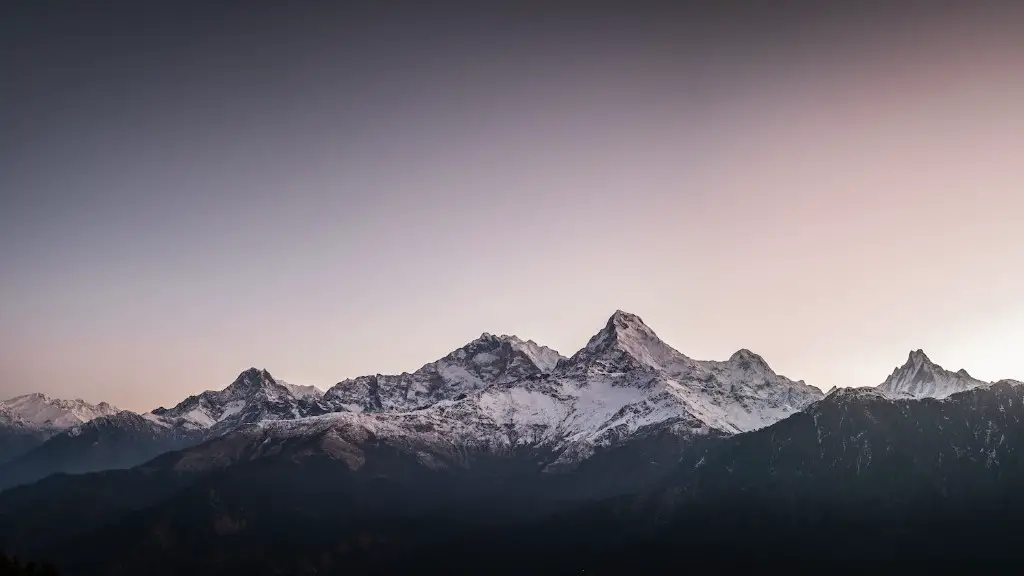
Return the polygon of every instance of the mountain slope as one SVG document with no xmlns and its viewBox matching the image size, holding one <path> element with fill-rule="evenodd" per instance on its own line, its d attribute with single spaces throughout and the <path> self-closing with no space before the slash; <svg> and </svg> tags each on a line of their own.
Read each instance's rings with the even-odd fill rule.
<svg viewBox="0 0 1024 576">
<path fill-rule="evenodd" d="M 804 411 L 765 429 L 723 440 L 705 451 L 687 454 L 680 466 L 698 471 L 678 478 L 679 494 L 685 497 L 706 497 L 717 492 L 760 494 L 766 499 L 798 495 L 857 505 L 857 498 L 881 497 L 892 503 L 936 496 L 950 497 L 957 492 L 982 486 L 960 484 L 960 473 L 976 474 L 974 479 L 994 488 L 1007 483 L 1024 474 L 1024 429 L 1018 424 L 1024 413 L 1024 386 L 1006 381 L 991 386 L 954 394 L 944 399 L 894 399 L 874 388 L 839 388 Z"/>
</svg>

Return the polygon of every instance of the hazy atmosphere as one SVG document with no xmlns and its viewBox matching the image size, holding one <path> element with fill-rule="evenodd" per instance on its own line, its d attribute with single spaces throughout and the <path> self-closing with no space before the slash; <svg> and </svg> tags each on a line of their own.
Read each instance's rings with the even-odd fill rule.
<svg viewBox="0 0 1024 576">
<path fill-rule="evenodd" d="M 671 11 L 565 3 L 555 12 L 523 3 L 516 9 L 420 9 L 306 4 L 238 3 L 236 9 L 170 1 L 139 9 L 72 11 L 69 4 L 24 3 L 0 15 L 0 398 L 36 391 L 141 410 L 174 404 L 190 393 L 222 388 L 250 365 L 268 369 L 278 379 L 326 388 L 350 376 L 411 371 L 486 332 L 516 334 L 571 355 L 619 308 L 640 315 L 665 341 L 694 359 L 724 359 L 741 347 L 756 351 L 778 372 L 820 387 L 877 385 L 916 348 L 938 363 L 983 379 L 1024 378 L 1024 40 L 1019 12 L 993 3 L 900 3 L 902 10 L 803 10 L 695 2 Z"/>
</svg>

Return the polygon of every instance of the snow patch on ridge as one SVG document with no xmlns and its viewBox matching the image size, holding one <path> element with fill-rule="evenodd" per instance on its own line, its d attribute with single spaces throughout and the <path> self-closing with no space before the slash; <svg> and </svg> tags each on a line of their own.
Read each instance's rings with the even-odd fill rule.
<svg viewBox="0 0 1024 576">
<path fill-rule="evenodd" d="M 67 429 L 102 416 L 110 416 L 120 412 L 117 408 L 105 402 L 94 405 L 80 399 L 70 400 L 57 399 L 38 393 L 16 396 L 0 403 L 6 413 L 10 414 L 28 426 L 38 428 Z"/>
</svg>

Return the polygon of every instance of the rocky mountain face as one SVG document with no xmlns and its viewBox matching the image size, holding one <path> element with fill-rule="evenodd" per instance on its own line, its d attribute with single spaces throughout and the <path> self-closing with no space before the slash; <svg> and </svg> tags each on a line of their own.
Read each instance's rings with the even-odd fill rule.
<svg viewBox="0 0 1024 576">
<path fill-rule="evenodd" d="M 894 371 L 878 388 L 886 394 L 895 397 L 924 398 L 945 398 L 952 394 L 990 385 L 989 383 L 973 378 L 963 369 L 956 372 L 951 372 L 934 363 L 921 350 L 911 351 L 906 363 Z"/>
<path fill-rule="evenodd" d="M 232 384 L 220 391 L 208 391 L 188 398 L 170 409 L 159 408 L 146 415 L 149 420 L 159 425 L 194 430 L 209 430 L 212 435 L 244 425 L 261 421 L 295 419 L 323 414 L 329 411 L 315 390 L 281 383 L 273 378 L 266 370 L 251 368 L 240 374 Z"/>
<path fill-rule="evenodd" d="M 451 400 L 496 384 L 513 382 L 549 373 L 562 358 L 557 352 L 530 341 L 523 341 L 514 336 L 495 336 L 485 332 L 481 337 L 439 360 L 430 363 L 410 374 L 365 376 L 340 382 L 325 393 L 324 401 L 336 411 L 360 412 L 407 411 L 427 407 L 443 400 Z"/>
</svg>

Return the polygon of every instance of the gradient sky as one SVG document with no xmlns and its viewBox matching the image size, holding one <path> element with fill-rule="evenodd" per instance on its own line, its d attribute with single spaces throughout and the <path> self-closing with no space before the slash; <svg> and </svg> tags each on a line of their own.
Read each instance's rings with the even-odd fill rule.
<svg viewBox="0 0 1024 576">
<path fill-rule="evenodd" d="M 758 352 L 780 373 L 822 387 L 878 384 L 912 349 L 923 348 L 937 363 L 986 379 L 1024 376 L 1024 18 L 1007 4 L 935 1 L 892 9 L 823 7 L 831 3 L 695 2 L 667 11 L 627 1 L 614 10 L 595 3 L 561 3 L 557 12 L 524 2 L 508 9 L 245 2 L 80 3 L 8 2 L 0 15 L 0 398 L 33 391 L 148 410 L 203 390 L 222 388 L 248 366 L 266 367 L 278 378 L 325 388 L 347 377 L 414 370 L 485 332 L 516 334 L 572 354 L 619 308 L 639 314 L 665 341 L 694 358 L 723 359 L 742 346 Z"/>
</svg>

